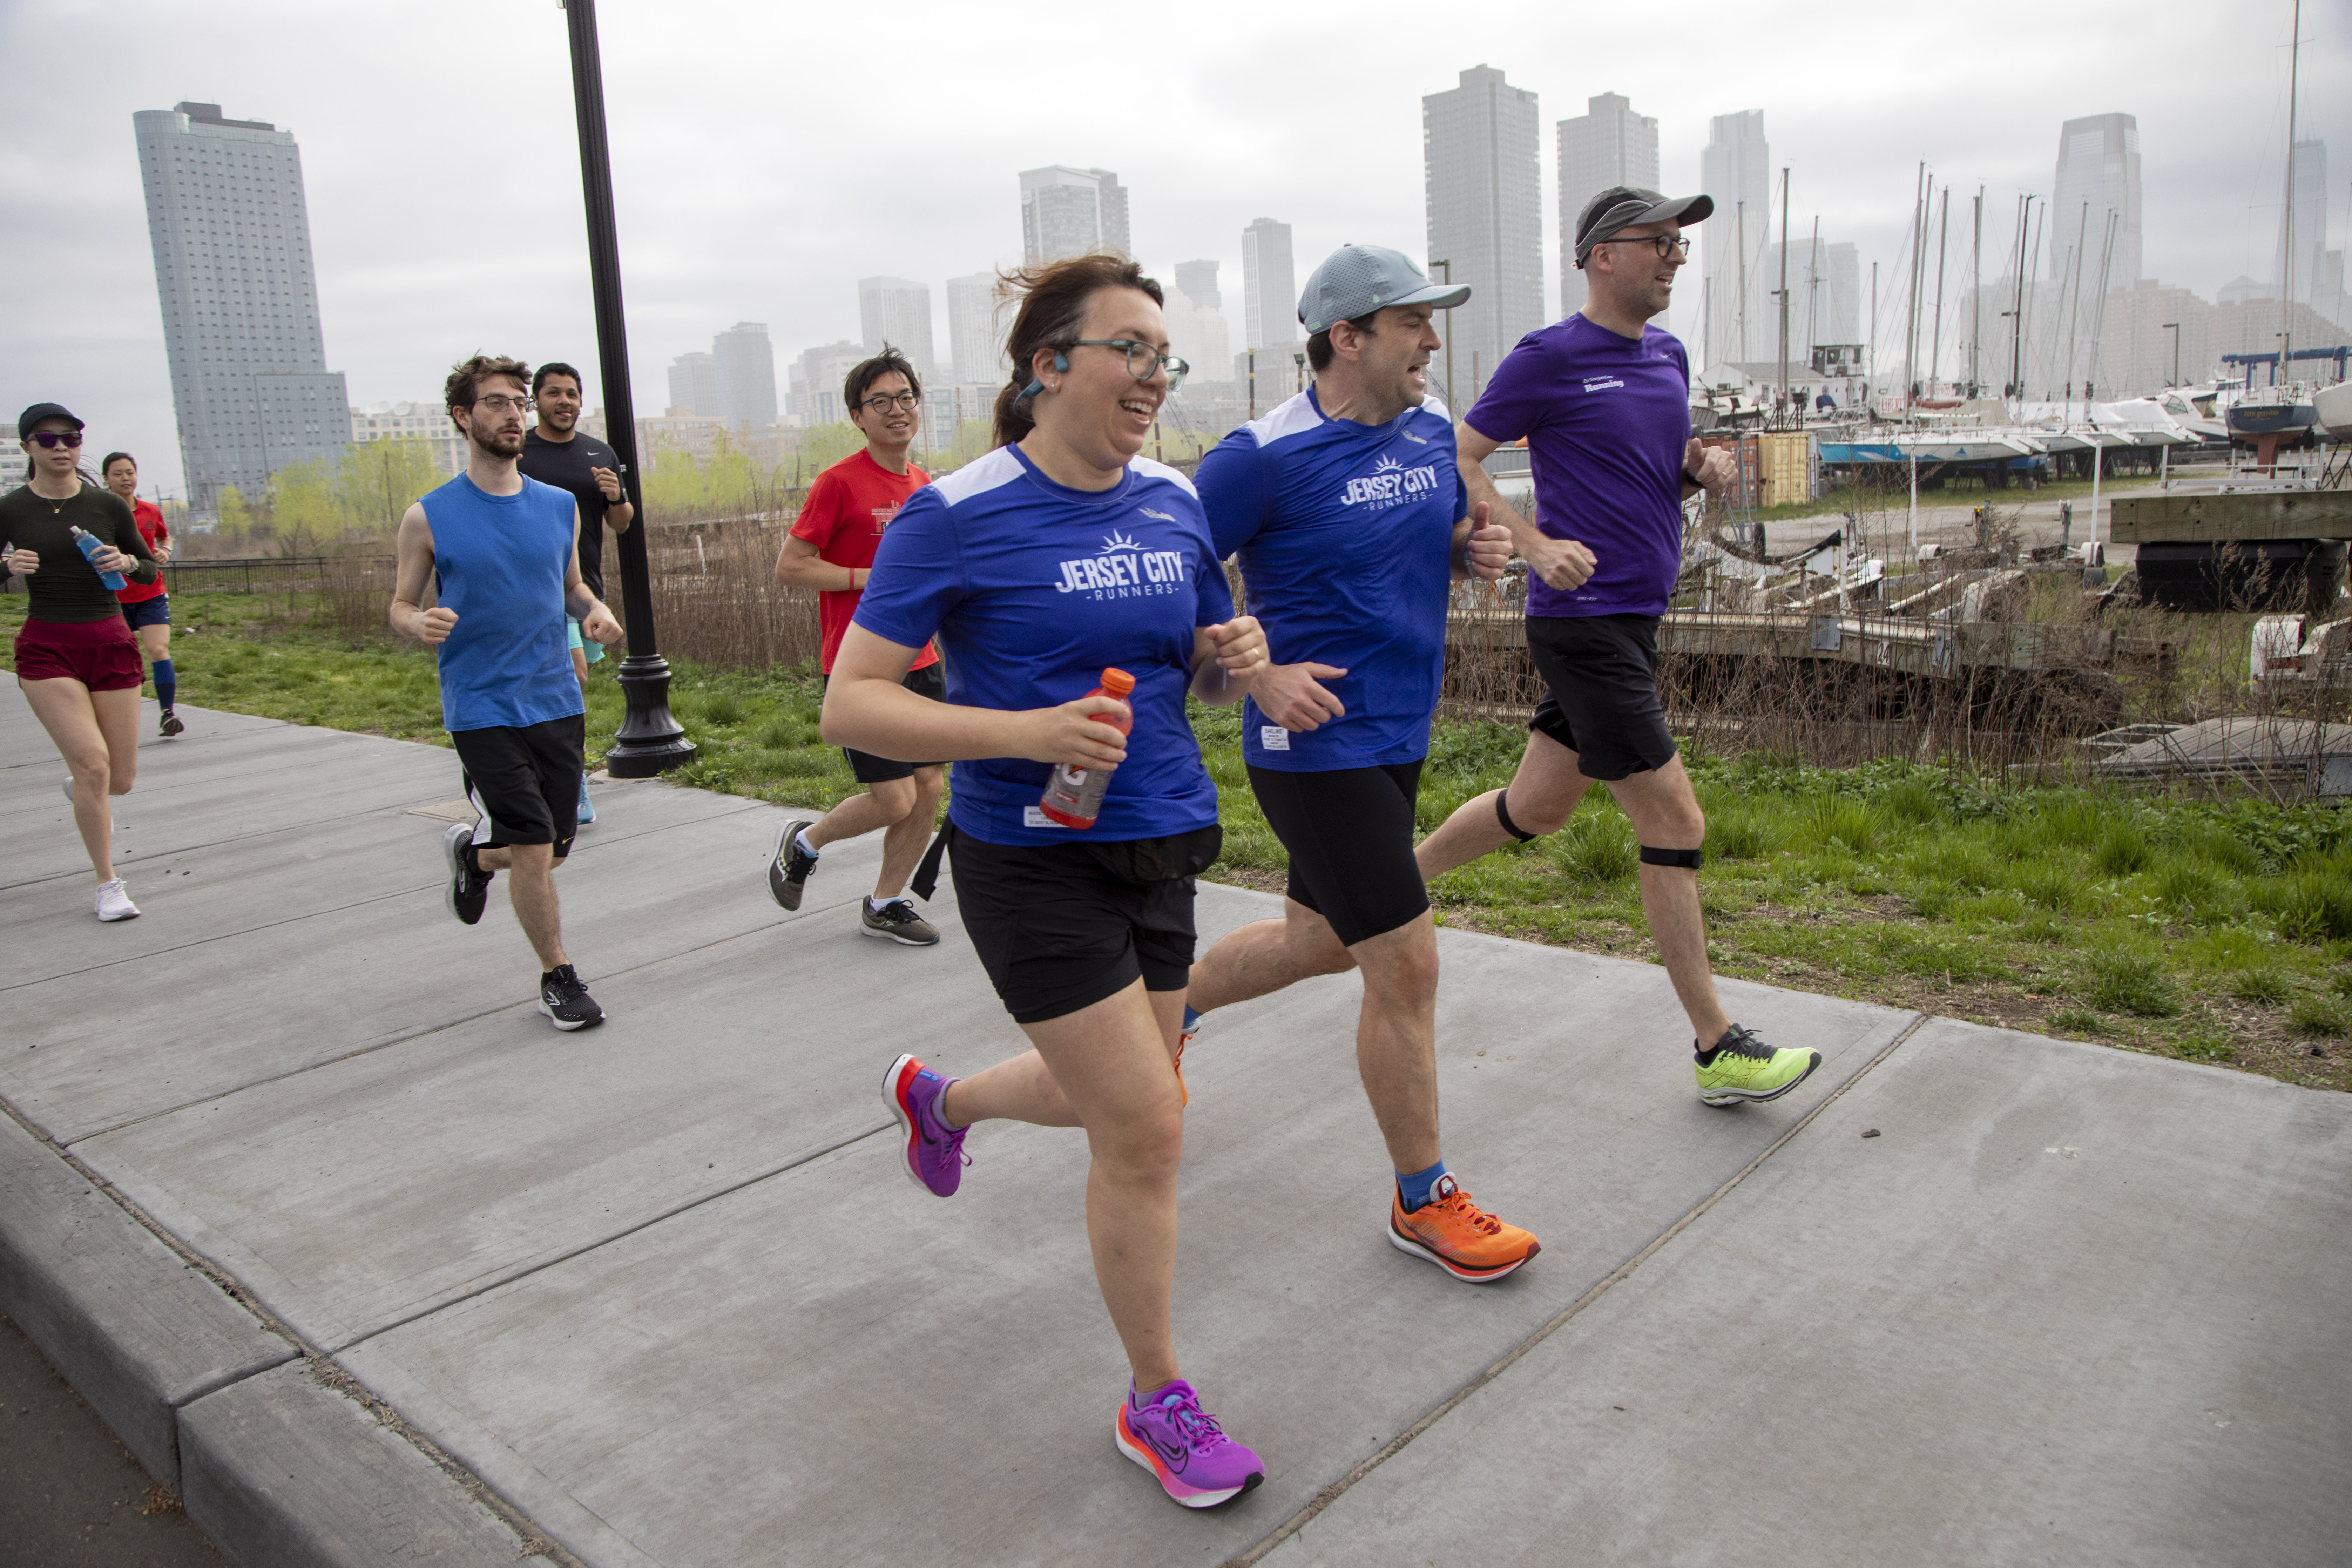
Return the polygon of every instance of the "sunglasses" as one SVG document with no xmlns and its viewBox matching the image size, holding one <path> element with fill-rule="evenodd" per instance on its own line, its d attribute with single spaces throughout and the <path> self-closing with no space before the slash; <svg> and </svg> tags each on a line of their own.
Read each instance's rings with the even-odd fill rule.
<svg viewBox="0 0 2352 1568">
<path fill-rule="evenodd" d="M 56 432 L 52 431 L 37 431 L 31 434 L 27 439 L 47 449 L 56 449 L 59 447 L 77 448 L 82 446 L 84 437 L 80 431 Z"/>
</svg>

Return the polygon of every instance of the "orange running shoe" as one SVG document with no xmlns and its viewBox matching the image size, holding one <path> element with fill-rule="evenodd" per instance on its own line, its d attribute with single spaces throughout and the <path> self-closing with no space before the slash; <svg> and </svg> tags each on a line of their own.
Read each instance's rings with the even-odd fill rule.
<svg viewBox="0 0 2352 1568">
<path fill-rule="evenodd" d="M 1539 1252 L 1540 1245 L 1533 1234 L 1503 1222 L 1475 1206 L 1450 1173 L 1440 1177 L 1426 1205 L 1408 1213 L 1392 1191 L 1390 1240 L 1400 1250 L 1431 1261 L 1461 1280 L 1487 1283 L 1507 1276 Z"/>
</svg>

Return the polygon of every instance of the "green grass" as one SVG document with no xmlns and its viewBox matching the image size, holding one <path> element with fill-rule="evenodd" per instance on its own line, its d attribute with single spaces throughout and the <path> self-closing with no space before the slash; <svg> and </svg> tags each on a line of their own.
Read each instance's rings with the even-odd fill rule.
<svg viewBox="0 0 2352 1568">
<path fill-rule="evenodd" d="M 1755 756 L 1687 759 L 1710 824 L 1702 892 L 1718 973 L 2100 1040 L 2125 1048 L 2234 1065 L 2302 1081 L 2347 1088 L 2341 1047 L 2310 1048 L 2352 1031 L 2352 811 L 2048 786 L 1999 786 L 1963 773 L 1889 762 L 1832 771 Z M 174 658 L 188 703 L 437 742 L 444 741 L 431 656 L 335 629 L 315 605 L 278 595 L 175 595 Z M 1648 955 L 1633 830 L 1607 792 L 1595 790 L 1559 834 L 1503 848 L 1437 879 L 1431 891 L 1442 922 L 1630 956 Z M 738 672 L 676 664 L 671 707 L 699 751 L 677 782 L 821 809 L 858 790 L 844 762 L 817 734 L 820 685 L 813 671 Z M 1286 859 L 1248 792 L 1237 710 L 1194 710 L 1193 725 L 1223 798 L 1225 878 L 1276 887 Z M 1525 742 L 1524 729 L 1488 722 L 1438 725 L 1416 812 L 1425 834 L 1464 803 L 1508 783 Z M 591 675 L 591 750 L 607 742 L 623 712 L 609 658 Z M 0 596 L 0 637 L 12 630 L 23 599 Z"/>
</svg>

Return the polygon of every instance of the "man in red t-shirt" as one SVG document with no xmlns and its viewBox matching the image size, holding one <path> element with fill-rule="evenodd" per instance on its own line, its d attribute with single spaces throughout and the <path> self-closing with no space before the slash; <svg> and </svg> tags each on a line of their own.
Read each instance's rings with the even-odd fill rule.
<svg viewBox="0 0 2352 1568">
<path fill-rule="evenodd" d="M 144 658 L 150 664 L 160 709 L 160 734 L 166 739 L 182 733 L 185 724 L 175 716 L 176 679 L 169 651 L 170 626 L 168 594 L 161 571 L 151 584 L 128 581 L 116 594 L 126 620 L 136 634 Z M 100 470 L 107 489 L 130 505 L 140 533 L 158 563 L 168 563 L 172 550 L 168 529 L 160 508 L 137 497 L 138 470 L 135 460 L 129 453 L 114 452 L 105 458 Z"/>
<path fill-rule="evenodd" d="M 920 384 L 914 366 L 887 344 L 882 353 L 856 365 L 845 381 L 843 402 L 867 447 L 827 468 L 814 480 L 774 568 L 780 584 L 820 591 L 821 667 L 828 677 L 867 579 L 882 534 L 907 500 L 929 479 L 908 457 L 920 421 Z M 824 845 L 884 829 L 883 861 L 873 894 L 863 902 L 862 930 L 908 945 L 934 945 L 940 934 L 901 893 L 933 829 L 945 774 L 944 764 L 903 763 L 844 747 L 855 777 L 868 792 L 844 800 L 821 819 L 791 819 L 780 830 L 767 876 L 772 894 L 782 908 L 795 910 Z M 935 649 L 926 646 L 903 681 L 909 689 L 933 700 L 945 701 L 944 681 Z"/>
</svg>

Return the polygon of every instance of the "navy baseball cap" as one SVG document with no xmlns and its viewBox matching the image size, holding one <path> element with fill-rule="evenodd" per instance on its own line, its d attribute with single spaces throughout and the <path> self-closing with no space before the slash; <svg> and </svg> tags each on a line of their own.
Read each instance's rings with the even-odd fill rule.
<svg viewBox="0 0 2352 1568">
<path fill-rule="evenodd" d="M 38 403 L 25 409 L 18 419 L 19 443 L 28 440 L 37 424 L 47 419 L 62 419 L 70 423 L 77 431 L 86 428 L 84 422 L 57 403 Z"/>
<path fill-rule="evenodd" d="M 1705 195 L 1672 199 L 1658 192 L 1638 187 L 1614 186 L 1597 194 L 1582 211 L 1576 228 L 1575 264 L 1582 268 L 1594 247 L 1628 228 L 1656 222 L 1675 221 L 1693 225 L 1712 215 L 1712 198 Z"/>
<path fill-rule="evenodd" d="M 1338 321 L 1357 319 L 1390 306 L 1427 303 L 1440 309 L 1456 308 L 1470 297 L 1469 286 L 1433 285 L 1423 271 L 1400 250 L 1349 243 L 1339 247 L 1308 278 L 1299 303 L 1298 316 L 1309 335 L 1326 331 Z"/>
</svg>

